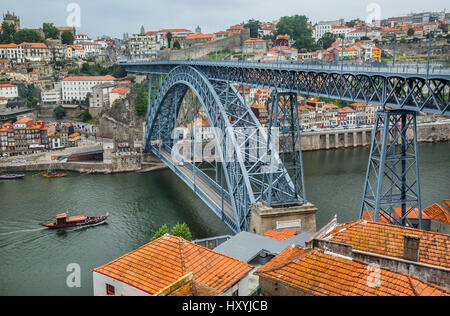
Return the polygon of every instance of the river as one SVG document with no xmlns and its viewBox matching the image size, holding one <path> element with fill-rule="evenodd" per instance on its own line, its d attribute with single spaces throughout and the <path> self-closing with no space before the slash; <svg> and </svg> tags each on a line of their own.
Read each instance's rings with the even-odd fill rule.
<svg viewBox="0 0 450 316">
<path fill-rule="evenodd" d="M 47 179 L 29 173 L 24 180 L 0 181 L 0 295 L 92 295 L 92 269 L 102 265 L 148 242 L 154 233 L 161 225 L 166 224 L 171 227 L 178 222 L 187 222 L 195 239 L 232 233 L 169 169 L 145 174 L 134 173 L 110 175 L 91 175 L 71 174 L 67 178 Z M 321 227 L 331 220 L 336 213 L 339 222 L 352 221 L 358 217 L 368 156 L 368 148 L 308 152 L 304 154 L 304 163 L 307 198 L 319 208 L 317 215 L 317 227 Z M 450 143 L 420 144 L 420 172 L 422 184 L 422 199 L 424 207 L 449 198 L 450 178 Z M 110 214 L 107 224 L 96 227 L 64 231 L 53 231 L 41 228 L 38 223 L 52 220 L 57 213 L 65 212 L 68 207 L 70 215 L 87 214 Z M 70 263 L 78 263 L 81 269 L 81 288 L 70 288 L 65 284 L 69 273 L 65 270 Z"/>
</svg>

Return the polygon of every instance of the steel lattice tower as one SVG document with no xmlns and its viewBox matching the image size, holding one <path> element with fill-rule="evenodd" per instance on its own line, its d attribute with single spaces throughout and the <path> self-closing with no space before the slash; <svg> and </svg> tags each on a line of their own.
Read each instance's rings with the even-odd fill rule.
<svg viewBox="0 0 450 316">
<path fill-rule="evenodd" d="M 377 112 L 376 120 L 368 165 L 360 214 L 360 218 L 377 222 L 382 218 L 386 219 L 389 223 L 402 226 L 422 228 L 422 217 L 420 183 L 417 144 L 416 112 L 397 110 L 382 110 Z M 412 133 L 413 137 L 408 139 L 408 130 Z"/>
<path fill-rule="evenodd" d="M 265 200 L 268 207 L 277 206 L 286 206 L 305 203 L 306 199 L 304 188 L 303 164 L 301 146 L 301 136 L 299 119 L 297 95 L 294 93 L 282 93 L 275 91 L 272 95 L 272 102 L 269 112 L 269 125 L 268 136 L 269 142 L 278 141 L 279 154 L 280 160 L 284 163 L 284 168 L 280 169 L 273 168 L 271 163 L 272 170 L 264 178 L 268 188 Z M 278 181 L 284 180 L 288 175 L 293 182 L 289 185 L 286 182 L 285 190 L 282 191 L 274 189 Z M 274 132 L 278 132 L 278 139 L 274 139 Z M 268 152 L 268 157 L 273 157 L 272 153 Z M 289 196 L 284 193 L 290 192 Z"/>
</svg>

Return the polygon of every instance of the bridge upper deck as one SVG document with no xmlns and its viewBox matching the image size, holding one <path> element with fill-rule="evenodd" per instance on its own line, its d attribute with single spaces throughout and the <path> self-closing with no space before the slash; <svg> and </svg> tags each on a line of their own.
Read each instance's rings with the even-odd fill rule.
<svg viewBox="0 0 450 316">
<path fill-rule="evenodd" d="M 424 65 L 412 64 L 400 64 L 396 66 L 382 64 L 376 65 L 340 64 L 322 64 L 278 63 L 263 63 L 251 61 L 218 61 L 196 60 L 194 61 L 166 61 L 121 63 L 126 71 L 138 73 L 153 73 L 166 74 L 176 67 L 184 65 L 194 67 L 200 71 L 210 80 L 233 82 L 257 87 L 277 89 L 282 91 L 306 94 L 349 101 L 377 104 L 397 109 L 445 115 L 450 115 L 450 68 L 435 65 L 428 68 Z"/>
</svg>

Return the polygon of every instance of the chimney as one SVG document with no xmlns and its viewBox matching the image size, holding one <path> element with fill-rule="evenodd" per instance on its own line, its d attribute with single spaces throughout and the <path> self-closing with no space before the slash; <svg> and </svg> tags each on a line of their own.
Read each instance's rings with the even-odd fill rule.
<svg viewBox="0 0 450 316">
<path fill-rule="evenodd" d="M 403 259 L 411 261 L 418 262 L 419 258 L 419 254 L 420 238 L 419 236 L 411 235 L 404 235 L 404 252 Z"/>
</svg>

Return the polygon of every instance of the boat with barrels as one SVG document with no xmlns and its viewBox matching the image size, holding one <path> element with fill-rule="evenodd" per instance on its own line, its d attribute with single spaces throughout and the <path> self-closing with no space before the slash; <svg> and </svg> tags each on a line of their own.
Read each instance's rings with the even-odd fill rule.
<svg viewBox="0 0 450 316">
<path fill-rule="evenodd" d="M 76 227 L 92 226 L 102 224 L 107 220 L 108 214 L 103 216 L 79 216 L 69 217 L 67 213 L 63 213 L 56 216 L 56 222 L 46 224 L 41 222 L 41 225 L 52 229 L 56 229 Z"/>
</svg>

